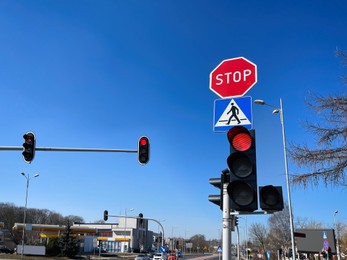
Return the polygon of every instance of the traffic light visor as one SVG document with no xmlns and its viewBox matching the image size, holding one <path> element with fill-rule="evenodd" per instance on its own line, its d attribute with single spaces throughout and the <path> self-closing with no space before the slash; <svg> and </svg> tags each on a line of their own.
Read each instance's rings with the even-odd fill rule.
<svg viewBox="0 0 347 260">
<path fill-rule="evenodd" d="M 228 131 L 227 135 L 229 142 L 234 149 L 241 152 L 246 151 L 250 149 L 252 145 L 252 137 L 249 132 L 245 127 L 241 126 L 237 126 L 232 128 Z"/>
</svg>

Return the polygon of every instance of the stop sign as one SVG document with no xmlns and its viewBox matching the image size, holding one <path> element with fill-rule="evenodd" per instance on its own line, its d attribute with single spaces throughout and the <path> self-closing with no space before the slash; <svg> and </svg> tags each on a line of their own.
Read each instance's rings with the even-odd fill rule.
<svg viewBox="0 0 347 260">
<path fill-rule="evenodd" d="M 222 98 L 237 97 L 243 96 L 256 84 L 257 80 L 257 67 L 255 64 L 243 57 L 235 58 L 224 60 L 210 73 L 210 89 Z"/>
</svg>

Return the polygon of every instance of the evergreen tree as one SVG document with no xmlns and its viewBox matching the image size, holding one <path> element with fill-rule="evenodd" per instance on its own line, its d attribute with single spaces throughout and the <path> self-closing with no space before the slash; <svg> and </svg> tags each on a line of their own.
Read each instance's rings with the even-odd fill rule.
<svg viewBox="0 0 347 260">
<path fill-rule="evenodd" d="M 78 239 L 74 238 L 72 233 L 71 230 L 70 222 L 69 221 L 64 232 L 59 238 L 58 242 L 60 249 L 60 251 L 61 255 L 66 256 L 72 258 L 77 255 L 77 254 L 79 250 L 79 243 Z"/>
</svg>

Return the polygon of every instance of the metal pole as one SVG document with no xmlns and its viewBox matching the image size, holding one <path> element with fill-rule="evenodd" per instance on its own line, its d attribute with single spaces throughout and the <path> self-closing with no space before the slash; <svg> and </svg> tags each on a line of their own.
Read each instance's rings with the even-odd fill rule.
<svg viewBox="0 0 347 260">
<path fill-rule="evenodd" d="M 339 243 L 339 235 L 338 228 L 336 224 L 336 220 L 335 217 L 338 212 L 338 211 L 337 209 L 334 213 L 334 224 L 336 231 L 336 247 L 337 259 L 340 260 L 340 256 Z"/>
<path fill-rule="evenodd" d="M 223 183 L 223 245 L 222 256 L 222 260 L 231 260 L 231 224 L 230 205 L 230 198 L 228 194 L 227 189 L 229 183 Z"/>
<path fill-rule="evenodd" d="M 240 260 L 240 241 L 239 232 L 239 228 L 237 224 L 236 228 L 237 234 L 237 259 Z"/>
<path fill-rule="evenodd" d="M 282 129 L 283 144 L 284 156 L 285 167 L 286 181 L 287 191 L 288 201 L 288 205 L 290 224 L 291 240 L 293 256 L 293 260 L 297 259 L 296 258 L 295 244 L 294 237 L 294 230 L 293 217 L 291 199 L 290 185 L 289 178 L 288 163 L 287 159 L 286 140 L 285 130 L 284 119 L 284 114 L 283 109 L 282 100 L 280 97 L 280 117 Z"/>
<path fill-rule="evenodd" d="M 26 215 L 28 199 L 29 183 L 30 179 L 31 179 L 29 174 L 27 175 L 24 174 L 26 173 L 21 173 L 26 179 L 26 188 L 25 205 L 24 210 L 23 225 L 22 240 L 21 255 L 21 259 L 23 259 L 24 251 L 24 242 L 25 238 L 26 220 Z M 39 174 L 35 174 L 34 177 L 34 178 L 39 176 Z"/>
<path fill-rule="evenodd" d="M 94 148 L 74 148 L 54 147 L 37 147 L 36 146 L 35 151 L 51 151 L 70 152 L 118 152 L 137 153 L 138 151 L 139 150 L 119 149 L 114 149 Z M 0 146 L 0 150 L 13 150 L 11 151 L 18 150 L 23 150 L 23 147 L 21 146 Z"/>
<path fill-rule="evenodd" d="M 27 177 L 23 172 L 22 174 L 26 179 L 26 191 L 25 204 L 24 211 L 23 224 L 22 241 L 21 255 L 21 259 L 23 259 L 24 249 L 25 230 L 26 226 L 26 215 L 27 205 L 28 197 L 29 181 L 29 173 Z"/>
</svg>

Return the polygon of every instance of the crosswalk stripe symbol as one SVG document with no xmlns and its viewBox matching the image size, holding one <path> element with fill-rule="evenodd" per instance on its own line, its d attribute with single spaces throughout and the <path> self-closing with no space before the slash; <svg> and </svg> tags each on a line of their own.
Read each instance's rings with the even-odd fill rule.
<svg viewBox="0 0 347 260">
<path fill-rule="evenodd" d="M 231 99 L 228 105 L 218 120 L 215 125 L 215 127 L 227 126 L 227 125 L 231 126 L 240 125 L 246 125 L 251 124 L 251 123 L 244 113 L 240 108 L 237 103 L 234 99 Z"/>
</svg>

